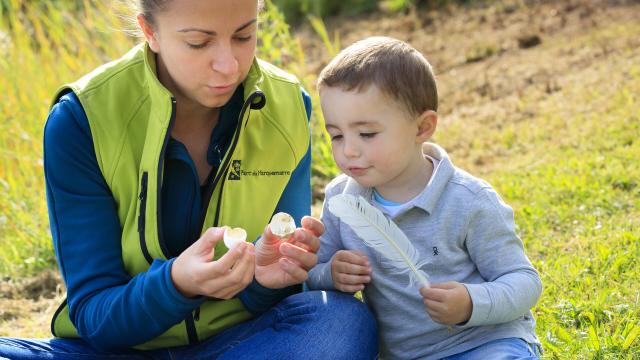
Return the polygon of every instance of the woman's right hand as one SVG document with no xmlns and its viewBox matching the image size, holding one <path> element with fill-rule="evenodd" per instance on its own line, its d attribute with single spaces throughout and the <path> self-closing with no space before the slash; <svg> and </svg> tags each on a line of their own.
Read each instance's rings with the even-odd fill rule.
<svg viewBox="0 0 640 360">
<path fill-rule="evenodd" d="M 186 297 L 194 297 L 200 295 L 222 299 L 230 299 L 249 285 L 253 280 L 255 268 L 255 252 L 253 244 L 244 242 L 234 247 L 216 261 L 212 261 L 216 243 L 223 238 L 224 228 L 209 228 L 199 239 L 188 248 L 174 261 L 171 271 L 172 280 L 177 290 Z"/>
</svg>

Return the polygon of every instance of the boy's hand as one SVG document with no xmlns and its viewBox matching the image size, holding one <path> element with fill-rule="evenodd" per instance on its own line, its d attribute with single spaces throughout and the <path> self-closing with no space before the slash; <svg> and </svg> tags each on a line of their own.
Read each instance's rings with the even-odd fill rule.
<svg viewBox="0 0 640 360">
<path fill-rule="evenodd" d="M 334 287 L 338 290 L 351 293 L 363 290 L 366 284 L 370 283 L 371 267 L 365 254 L 360 252 L 344 250 L 339 250 L 334 256 L 331 265 L 332 276 Z"/>
<path fill-rule="evenodd" d="M 447 325 L 454 325 L 463 323 L 468 321 L 472 312 L 472 302 L 469 294 L 466 288 L 463 284 L 456 282 L 449 282 L 440 284 L 433 284 L 429 287 L 424 287 L 420 289 L 426 310 L 432 319 L 436 322 Z"/>
</svg>

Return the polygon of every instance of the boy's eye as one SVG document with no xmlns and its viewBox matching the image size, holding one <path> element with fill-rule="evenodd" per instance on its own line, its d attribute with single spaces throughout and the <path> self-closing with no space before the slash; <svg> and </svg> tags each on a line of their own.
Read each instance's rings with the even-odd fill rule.
<svg viewBox="0 0 640 360">
<path fill-rule="evenodd" d="M 372 138 L 376 136 L 378 134 L 374 132 L 369 132 L 371 133 L 360 133 L 360 136 L 364 138 Z"/>
<path fill-rule="evenodd" d="M 343 136 L 341 135 L 332 135 L 334 136 L 330 136 L 330 138 L 332 142 L 335 141 L 342 139 Z"/>
</svg>

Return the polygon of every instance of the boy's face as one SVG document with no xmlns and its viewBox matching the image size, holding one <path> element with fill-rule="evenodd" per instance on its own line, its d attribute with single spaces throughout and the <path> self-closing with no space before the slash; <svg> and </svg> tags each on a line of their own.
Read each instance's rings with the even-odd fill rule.
<svg viewBox="0 0 640 360">
<path fill-rule="evenodd" d="M 338 87 L 326 87 L 320 90 L 321 105 L 325 119 L 326 129 L 331 137 L 333 157 L 340 169 L 363 186 L 376 188 L 380 190 L 406 186 L 414 181 L 411 177 L 415 175 L 416 171 L 424 160 L 421 150 L 421 145 L 434 131 L 425 133 L 420 124 L 420 118 L 409 115 L 400 102 L 389 99 L 376 86 L 371 85 L 364 91 L 346 91 Z"/>
</svg>

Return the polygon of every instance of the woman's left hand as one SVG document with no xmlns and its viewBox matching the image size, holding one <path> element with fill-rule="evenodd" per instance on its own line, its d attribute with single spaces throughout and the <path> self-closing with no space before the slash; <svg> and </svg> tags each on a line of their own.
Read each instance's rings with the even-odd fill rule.
<svg viewBox="0 0 640 360">
<path fill-rule="evenodd" d="M 304 216 L 301 221 L 302 228 L 297 228 L 290 239 L 282 239 L 272 234 L 268 226 L 266 227 L 262 237 L 256 242 L 255 253 L 256 266 L 255 271 L 255 279 L 264 287 L 275 289 L 302 283 L 307 279 L 309 270 L 317 264 L 317 252 L 320 246 L 319 236 L 324 232 L 324 226 L 319 220 L 309 216 Z"/>
</svg>

